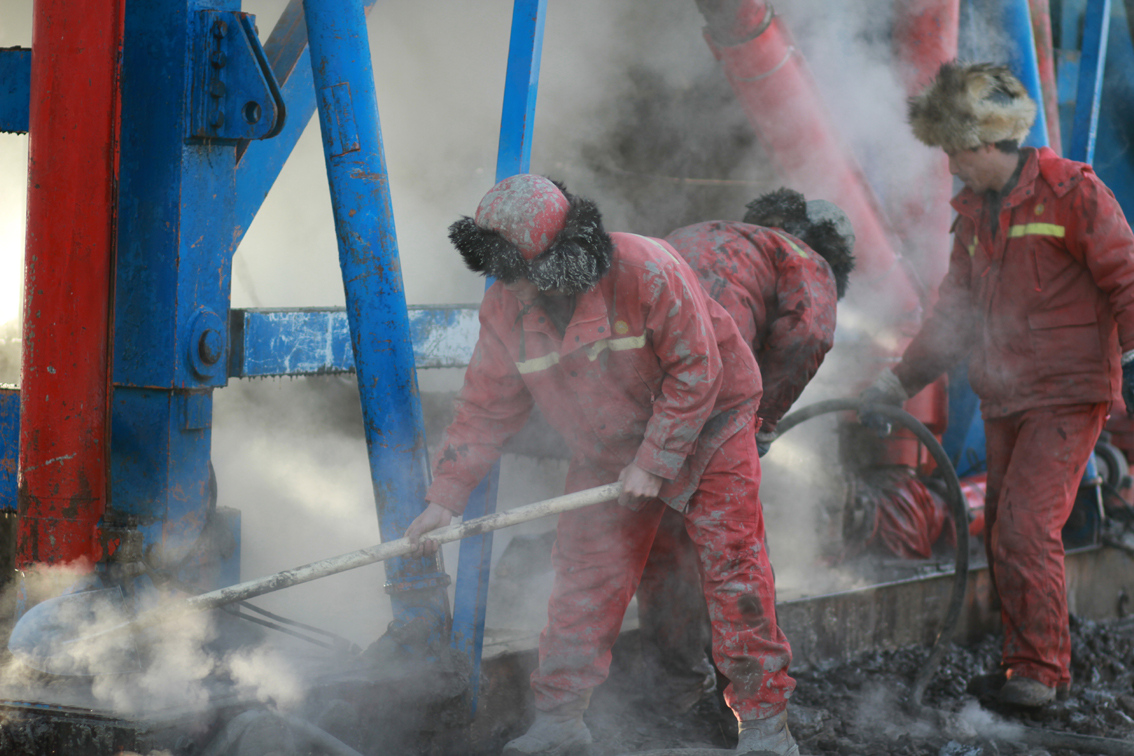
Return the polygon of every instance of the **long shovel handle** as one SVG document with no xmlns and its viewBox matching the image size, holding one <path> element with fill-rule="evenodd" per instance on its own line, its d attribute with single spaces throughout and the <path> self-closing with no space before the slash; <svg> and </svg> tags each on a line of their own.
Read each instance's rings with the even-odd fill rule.
<svg viewBox="0 0 1134 756">
<path fill-rule="evenodd" d="M 138 629 L 155 625 L 186 613 L 208 610 L 377 562 L 411 553 L 414 547 L 405 537 L 315 562 L 195 596 L 178 603 L 161 606 L 138 615 L 129 625 Z M 485 533 L 548 516 L 615 499 L 622 492 L 622 483 L 618 482 L 580 491 L 477 518 L 430 532 L 422 538 L 441 544 Z"/>
</svg>

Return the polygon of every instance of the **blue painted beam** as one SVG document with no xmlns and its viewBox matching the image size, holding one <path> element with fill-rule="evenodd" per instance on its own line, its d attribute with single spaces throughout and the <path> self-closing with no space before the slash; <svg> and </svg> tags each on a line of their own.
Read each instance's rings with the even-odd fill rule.
<svg viewBox="0 0 1134 756">
<path fill-rule="evenodd" d="M 271 139 L 242 143 L 237 152 L 236 181 L 236 224 L 233 250 L 237 247 L 251 224 L 288 158 L 316 110 L 315 90 L 310 62 L 307 33 L 302 0 L 290 0 L 264 45 L 264 50 L 281 91 L 287 112 L 287 118 L 280 133 Z M 376 0 L 363 0 L 364 11 L 369 14 Z"/>
<path fill-rule="evenodd" d="M 19 434 L 19 390 L 14 387 L 0 387 L 0 512 L 15 512 L 17 508 L 17 481 Z"/>
<path fill-rule="evenodd" d="M 346 308 L 305 309 L 236 309 L 230 313 L 230 342 L 232 346 L 228 371 L 229 378 L 243 378 L 351 373 L 355 368 Z M 477 306 L 460 307 L 408 307 L 408 317 L 416 368 L 461 368 L 469 364 L 479 327 Z"/>
<path fill-rule="evenodd" d="M 337 237 L 372 480 L 381 535 L 385 541 L 399 538 L 423 509 L 428 470 L 422 413 L 414 362 L 365 17 L 361 0 L 305 0 L 304 7 L 321 132 Z M 424 624 L 422 640 L 440 642 L 450 623 L 447 591 L 448 576 L 440 569 L 440 557 L 395 559 L 386 563 L 387 587 L 393 607 L 395 625 Z"/>
<path fill-rule="evenodd" d="M 1099 118 L 1100 104 L 1107 51 L 1111 13 L 1111 0 L 1088 0 L 1085 15 L 1074 116 L 1068 158 L 1087 163 L 1093 162 Z"/>
<path fill-rule="evenodd" d="M 530 170 L 530 160 L 547 0 L 515 0 L 513 11 L 498 150 L 496 181 Z M 454 598 L 452 646 L 470 658 L 473 668 L 470 681 L 471 709 L 476 712 L 489 584 L 493 534 L 488 533 L 461 541 Z M 495 512 L 500 468 L 498 462 L 470 496 L 465 512 L 467 519 Z"/>
<path fill-rule="evenodd" d="M 1048 146 L 1049 142 L 1042 87 L 1040 81 L 1035 41 L 1030 9 L 1028 0 L 1004 0 L 1003 13 L 1003 24 L 1006 35 L 1011 42 L 1009 49 L 1009 65 L 1024 85 L 1032 99 L 1038 104 L 1036 119 L 1030 132 L 1023 142 L 1024 146 L 1037 147 Z"/>
<path fill-rule="evenodd" d="M 30 98 L 31 50 L 26 48 L 0 49 L 0 132 L 26 133 L 28 131 Z"/>
</svg>

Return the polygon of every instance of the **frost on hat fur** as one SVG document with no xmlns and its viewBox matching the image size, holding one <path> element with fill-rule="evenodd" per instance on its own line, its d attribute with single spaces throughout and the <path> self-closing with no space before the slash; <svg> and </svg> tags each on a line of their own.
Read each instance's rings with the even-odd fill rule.
<svg viewBox="0 0 1134 756">
<path fill-rule="evenodd" d="M 801 193 L 783 187 L 749 202 L 742 222 L 749 224 L 782 229 L 800 240 L 826 260 L 835 278 L 837 295 L 840 299 L 845 295 L 850 275 L 856 265 L 853 254 L 854 236 L 840 229 L 838 223 L 832 219 L 815 220 L 809 212 L 809 204 Z M 848 218 L 845 225 L 850 228 Z"/>
<path fill-rule="evenodd" d="M 528 262 L 517 247 L 498 232 L 479 227 L 473 218 L 465 216 L 449 226 L 449 237 L 470 270 L 510 283 L 526 277 L 542 291 L 557 289 L 566 294 L 583 292 L 594 286 L 609 270 L 613 251 L 613 242 L 604 229 L 600 212 L 595 204 L 587 199 L 569 194 L 561 183 L 554 182 L 569 202 L 565 223 L 548 248 Z"/>
<path fill-rule="evenodd" d="M 943 64 L 933 82 L 919 95 L 910 98 L 908 102 L 908 116 L 915 137 L 928 146 L 940 147 L 949 152 L 971 149 L 1008 140 L 1020 142 L 1026 137 L 1036 117 L 1037 107 L 1020 81 L 1004 66 L 982 63 L 969 64 L 952 61 Z"/>
</svg>

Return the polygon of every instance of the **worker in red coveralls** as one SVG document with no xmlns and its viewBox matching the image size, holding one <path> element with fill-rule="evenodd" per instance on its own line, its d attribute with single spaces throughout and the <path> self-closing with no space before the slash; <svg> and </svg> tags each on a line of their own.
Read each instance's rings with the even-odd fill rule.
<svg viewBox="0 0 1134 756">
<path fill-rule="evenodd" d="M 942 66 L 933 82 L 909 103 L 910 121 L 916 138 L 947 153 L 951 170 L 966 186 L 951 202 L 957 213 L 950 264 L 934 311 L 893 369 L 885 369 L 861 397 L 864 405 L 881 401 L 900 404 L 960 360 L 968 358 L 970 382 L 980 399 L 985 426 L 988 470 L 984 537 L 988 560 L 1002 607 L 1004 642 L 1000 669 L 971 681 L 970 691 L 1018 707 L 1042 707 L 1070 687 L 1070 639 L 1061 530 L 1071 512 L 1080 480 L 1112 405 L 1121 407 L 1134 377 L 1134 237 L 1114 196 L 1089 166 L 1057 157 L 1050 149 L 1018 148 L 1033 123 L 1037 106 L 1005 66 L 951 62 Z"/>
<path fill-rule="evenodd" d="M 762 457 L 775 437 L 775 427 L 807 385 L 834 344 L 837 301 L 844 295 L 853 263 L 854 231 L 848 218 L 836 205 L 824 200 L 805 201 L 803 194 L 784 188 L 764 195 L 748 204 L 743 223 L 723 220 L 705 222 L 677 229 L 665 238 L 692 267 L 706 292 L 731 315 L 758 362 L 763 384 L 757 445 Z M 685 712 L 716 691 L 716 673 L 706 653 L 712 633 L 700 585 L 696 553 L 679 513 L 671 511 L 663 515 L 637 594 L 642 652 L 649 681 L 643 698 L 651 708 L 674 714 Z"/>
<path fill-rule="evenodd" d="M 567 754 L 583 748 L 593 740 L 583 718 L 592 690 L 607 677 L 613 644 L 640 578 L 658 524 L 669 507 L 682 513 L 698 554 L 713 623 L 714 659 L 730 683 L 724 694 L 740 723 L 740 748 L 794 756 L 800 753 L 787 727 L 786 706 L 795 683 L 788 673 L 791 650 L 775 619 L 773 574 L 768 561 L 758 489 L 760 474 L 755 435 L 761 384 L 756 362 L 729 315 L 705 294 L 692 270 L 665 241 L 624 233 L 605 233 L 597 206 L 541 176 L 519 175 L 500 182 L 485 195 L 474 216 L 453 223 L 449 236 L 471 269 L 495 278 L 480 307 L 481 332 L 459 398 L 457 414 L 436 454 L 427 507 L 406 532 L 423 552 L 436 546 L 417 539 L 463 511 L 469 494 L 498 458 L 505 439 L 520 430 L 535 404 L 573 452 L 566 483 L 568 492 L 620 481 L 624 486 L 620 499 L 560 515 L 553 557 L 555 580 L 539 651 L 540 662 L 531 679 L 537 713 L 529 732 L 506 745 L 504 754 Z"/>
</svg>

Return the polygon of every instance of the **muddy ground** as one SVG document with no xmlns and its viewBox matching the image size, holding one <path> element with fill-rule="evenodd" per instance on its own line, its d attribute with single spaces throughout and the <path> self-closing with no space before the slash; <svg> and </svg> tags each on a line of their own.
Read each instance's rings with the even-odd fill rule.
<svg viewBox="0 0 1134 756">
<path fill-rule="evenodd" d="M 923 716 L 913 716 L 905 705 L 913 684 L 929 656 L 927 647 L 910 647 L 867 653 L 848 662 L 795 673 L 797 684 L 788 719 L 805 756 L 990 756 L 1004 754 L 1071 756 L 1093 752 L 1087 743 L 1064 747 L 1044 742 L 1050 733 L 1103 737 L 1127 741 L 1134 754 L 1134 618 L 1098 623 L 1072 618 L 1073 685 L 1067 699 L 1031 713 L 998 709 L 965 693 L 967 680 L 992 668 L 998 660 L 1001 637 L 989 637 L 974 646 L 950 645 L 922 698 L 927 710 Z M 655 713 L 641 696 L 637 669 L 616 659 L 611 678 L 597 691 L 587 718 L 596 740 L 591 756 L 607 756 L 677 748 L 729 748 L 735 745 L 735 725 L 719 700 L 707 701 L 685 716 L 667 717 Z"/>
</svg>

